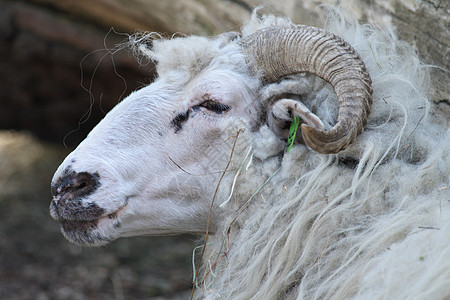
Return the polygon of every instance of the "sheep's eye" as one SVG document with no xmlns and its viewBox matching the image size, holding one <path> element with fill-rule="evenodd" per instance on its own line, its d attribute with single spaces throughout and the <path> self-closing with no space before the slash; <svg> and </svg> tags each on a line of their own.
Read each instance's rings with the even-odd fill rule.
<svg viewBox="0 0 450 300">
<path fill-rule="evenodd" d="M 223 114 L 221 113 L 225 112 L 230 109 L 230 106 L 220 103 L 211 100 L 207 100 L 199 105 L 193 107 L 194 110 L 198 109 L 201 107 L 205 108 L 218 114 Z"/>
</svg>

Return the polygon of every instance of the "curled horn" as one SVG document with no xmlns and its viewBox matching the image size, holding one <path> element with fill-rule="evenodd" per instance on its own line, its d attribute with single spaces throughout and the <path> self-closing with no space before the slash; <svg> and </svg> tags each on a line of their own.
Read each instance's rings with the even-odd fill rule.
<svg viewBox="0 0 450 300">
<path fill-rule="evenodd" d="M 355 140 L 356 136 L 361 132 L 366 124 L 372 101 L 372 94 L 371 79 L 362 60 L 353 48 L 340 38 L 333 34 L 317 28 L 302 25 L 290 27 L 270 27 L 256 32 L 242 39 L 241 44 L 248 61 L 256 74 L 261 74 L 264 82 L 274 82 L 285 76 L 303 72 L 308 72 L 318 75 L 333 86 L 339 102 L 339 110 L 337 122 L 330 130 L 321 131 L 305 124 L 301 126 L 302 135 L 305 142 L 311 149 L 323 154 L 336 153 L 344 149 Z"/>
</svg>

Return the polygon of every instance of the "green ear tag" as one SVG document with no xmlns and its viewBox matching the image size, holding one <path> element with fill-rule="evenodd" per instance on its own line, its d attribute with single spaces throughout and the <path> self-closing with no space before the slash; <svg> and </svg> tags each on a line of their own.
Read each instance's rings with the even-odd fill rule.
<svg viewBox="0 0 450 300">
<path fill-rule="evenodd" d="M 286 152 L 288 153 L 291 149 L 293 145 L 296 135 L 300 122 L 300 117 L 296 116 L 295 116 L 292 121 L 290 128 L 289 133 L 287 144 Z"/>
</svg>

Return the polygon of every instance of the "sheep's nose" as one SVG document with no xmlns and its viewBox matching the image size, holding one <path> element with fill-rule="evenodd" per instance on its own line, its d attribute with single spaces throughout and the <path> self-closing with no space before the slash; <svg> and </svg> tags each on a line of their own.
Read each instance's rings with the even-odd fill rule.
<svg viewBox="0 0 450 300">
<path fill-rule="evenodd" d="M 51 188 L 52 190 L 53 198 L 50 205 L 50 214 L 56 221 L 88 221 L 95 220 L 103 214 L 105 210 L 97 205 L 91 202 L 86 205 L 83 204 L 83 200 L 96 191 L 101 186 L 99 173 L 79 172 L 74 172 L 71 168 L 67 168 L 52 184 Z"/>
<path fill-rule="evenodd" d="M 100 186 L 99 177 L 97 173 L 92 174 L 87 172 L 82 172 L 78 173 L 71 170 L 66 170 L 61 176 L 51 187 L 52 195 L 56 201 L 65 195 L 73 199 L 79 199 L 91 194 Z"/>
</svg>

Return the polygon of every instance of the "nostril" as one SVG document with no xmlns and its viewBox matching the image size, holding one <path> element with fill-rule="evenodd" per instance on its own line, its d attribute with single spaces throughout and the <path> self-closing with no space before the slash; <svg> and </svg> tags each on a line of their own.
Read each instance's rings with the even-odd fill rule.
<svg viewBox="0 0 450 300">
<path fill-rule="evenodd" d="M 100 181 L 100 177 L 98 173 L 80 172 L 76 172 L 70 168 L 66 168 L 52 184 L 51 189 L 53 196 L 50 206 L 50 214 L 55 220 L 62 221 L 90 221 L 98 219 L 105 211 L 105 210 L 86 198 L 94 193 L 101 185 Z"/>
<path fill-rule="evenodd" d="M 88 186 L 89 186 L 87 182 L 85 181 L 81 181 L 78 186 L 75 187 L 78 189 L 82 189 Z"/>
<path fill-rule="evenodd" d="M 77 190 L 88 189 L 93 186 L 97 184 L 96 181 L 95 177 L 91 174 L 84 172 L 77 174 L 73 182 L 73 184 L 70 188 L 74 189 L 72 190 Z"/>
<path fill-rule="evenodd" d="M 94 192 L 100 185 L 99 177 L 98 173 L 94 173 L 82 172 L 78 173 L 71 170 L 66 170 L 63 174 L 52 186 L 51 190 L 54 197 L 61 196 L 65 194 L 70 194 L 74 199 L 83 197 L 88 195 Z"/>
</svg>

